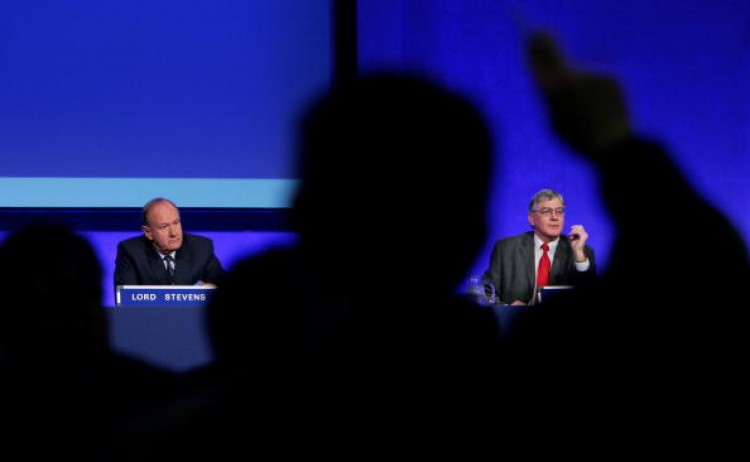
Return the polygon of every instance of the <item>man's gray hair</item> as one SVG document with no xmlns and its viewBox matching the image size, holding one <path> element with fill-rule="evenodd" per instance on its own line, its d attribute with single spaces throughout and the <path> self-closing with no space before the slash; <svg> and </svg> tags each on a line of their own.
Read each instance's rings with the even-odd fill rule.
<svg viewBox="0 0 750 462">
<path fill-rule="evenodd" d="M 565 201 L 562 195 L 558 192 L 554 190 L 549 188 L 544 189 L 540 190 L 533 195 L 529 203 L 528 208 L 528 212 L 533 212 L 538 204 L 541 202 L 548 201 L 557 198 L 559 199 L 563 207 L 565 206 Z"/>
</svg>

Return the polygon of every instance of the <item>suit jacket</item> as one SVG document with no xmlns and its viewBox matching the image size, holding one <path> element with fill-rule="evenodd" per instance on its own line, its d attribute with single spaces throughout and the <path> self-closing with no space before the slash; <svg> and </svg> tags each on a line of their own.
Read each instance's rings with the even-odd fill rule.
<svg viewBox="0 0 750 462">
<path fill-rule="evenodd" d="M 167 272 L 161 257 L 154 247 L 151 241 L 143 235 L 121 241 L 118 245 L 115 265 L 114 278 L 115 286 L 122 285 L 192 285 L 200 281 L 216 284 L 223 271 L 220 263 L 215 254 L 212 240 L 206 237 L 184 233 L 182 246 L 175 254 L 175 270 L 173 278 Z"/>
<path fill-rule="evenodd" d="M 485 277 L 489 278 L 495 286 L 497 295 L 502 302 L 509 304 L 517 299 L 529 303 L 534 296 L 535 283 L 534 232 L 526 232 L 521 234 L 501 239 L 495 242 L 491 255 L 488 268 L 485 272 Z M 596 268 L 593 249 L 586 244 L 584 251 L 590 262 L 589 269 L 582 273 L 575 268 L 575 261 L 568 236 L 560 235 L 550 273 L 550 285 L 566 285 L 579 286 L 591 281 L 595 278 Z"/>
</svg>

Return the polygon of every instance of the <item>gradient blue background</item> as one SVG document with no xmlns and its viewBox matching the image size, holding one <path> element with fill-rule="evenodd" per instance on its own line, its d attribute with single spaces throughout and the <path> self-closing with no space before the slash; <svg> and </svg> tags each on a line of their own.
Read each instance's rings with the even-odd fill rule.
<svg viewBox="0 0 750 462">
<path fill-rule="evenodd" d="M 329 84 L 332 74 L 331 0 L 284 0 L 268 1 L 224 0 L 130 0 L 122 3 L 93 0 L 30 0 L 4 3 L 0 25 L 0 153 L 13 161 L 0 163 L 0 207 L 138 207 L 154 196 L 167 195 L 184 207 L 287 207 L 294 178 L 292 135 L 296 118 L 303 104 Z"/>
<path fill-rule="evenodd" d="M 602 266 L 606 266 L 613 230 L 599 199 L 590 167 L 551 138 L 538 95 L 534 91 L 523 54 L 523 32 L 539 26 L 553 31 L 575 64 L 616 74 L 623 85 L 637 129 L 662 140 L 693 185 L 735 222 L 745 236 L 750 232 L 748 135 L 750 120 L 750 3 L 737 0 L 570 0 L 566 1 L 434 0 L 358 0 L 358 61 L 362 72 L 383 67 L 420 70 L 471 97 L 486 114 L 497 144 L 497 163 L 488 220 L 490 237 L 471 272 L 483 271 L 494 239 L 528 230 L 526 207 L 531 194 L 544 187 L 556 188 L 567 197 L 567 224 L 583 223 Z M 278 122 L 264 117 L 280 114 L 265 107 L 251 116 L 252 96 L 240 92 L 237 99 L 229 91 L 240 87 L 258 71 L 239 57 L 208 51 L 199 58 L 214 71 L 200 74 L 218 94 L 197 96 L 193 90 L 201 81 L 183 85 L 178 67 L 157 88 L 126 84 L 123 92 L 79 99 L 59 96 L 56 108 L 90 106 L 98 110 L 76 125 L 57 112 L 39 119 L 41 97 L 74 84 L 66 73 L 60 81 L 42 61 L 56 55 L 10 56 L 8 47 L 0 49 L 2 100 L 0 111 L 1 172 L 22 173 L 14 163 L 37 155 L 39 147 L 23 145 L 24 138 L 52 142 L 53 150 L 75 145 L 89 151 L 106 148 L 93 158 L 111 175 L 146 166 L 136 174 L 157 176 L 185 165 L 184 176 L 236 176 L 238 181 L 254 176 L 275 175 L 288 169 L 287 138 L 261 143 L 255 137 L 263 126 L 278 134 Z M 275 21 L 309 27 L 308 21 L 323 18 L 321 11 L 295 15 L 314 3 L 327 10 L 329 2 L 265 1 L 279 14 L 262 23 L 247 15 L 227 15 L 220 9 L 256 5 L 261 2 L 195 1 L 129 2 L 146 17 L 149 34 L 176 27 L 176 21 L 204 4 L 220 8 L 202 21 L 193 17 L 194 30 L 175 36 L 199 47 L 203 36 L 222 36 L 224 21 L 250 35 L 259 24 L 270 37 L 281 33 Z M 90 29 L 76 43 L 59 39 L 62 33 L 78 33 L 60 26 L 53 13 L 76 8 L 66 2 L 34 0 L 13 8 L 48 24 L 50 30 L 29 38 L 21 27 L 11 28 L 13 16 L 0 17 L 0 44 L 21 40 L 52 44 L 60 50 L 80 45 L 88 50 L 97 39 L 116 45 L 120 30 Z M 186 220 L 184 229 L 214 238 L 217 254 L 227 268 L 246 255 L 295 241 L 295 235 L 283 229 L 222 228 L 222 214 L 209 226 Z M 309 70 L 317 75 L 320 62 L 332 59 L 330 48 L 323 47 L 311 54 L 298 51 L 311 37 L 304 36 L 266 59 L 279 73 L 264 98 L 278 96 L 284 105 L 294 105 L 311 87 L 289 90 Z M 706 252 L 711 252 L 711 232 L 687 216 L 675 216 L 669 209 L 680 197 L 655 197 L 664 207 L 663 221 L 642 224 L 643 231 L 667 244 L 672 233 L 695 233 Z M 125 351 L 140 343 L 139 352 L 166 364 L 175 359 L 165 347 L 172 341 L 162 337 L 176 319 L 164 314 L 162 326 L 135 339 L 131 330 L 117 330 L 115 342 Z M 140 232 L 135 217 L 131 228 L 83 229 L 100 253 L 105 269 L 106 305 L 114 305 L 111 283 L 116 242 Z M 199 319 L 192 316 L 184 327 L 175 326 L 173 334 L 183 336 L 180 368 L 207 360 Z M 195 98 L 215 98 L 230 103 L 211 112 L 217 123 L 206 126 L 205 112 L 171 110 L 172 119 L 153 105 L 165 99 L 193 104 Z M 252 174 L 241 162 L 248 152 L 278 152 L 281 164 Z M 83 66 L 95 73 L 120 73 L 118 57 L 127 51 L 122 43 L 112 55 L 103 53 Z M 145 147 L 131 136 L 138 130 L 156 134 L 147 159 L 133 162 L 129 156 Z M 136 101 L 127 125 L 111 118 L 110 111 L 127 99 Z M 29 81 L 21 81 L 8 72 L 8 64 L 35 66 L 39 73 Z M 157 67 L 186 54 L 162 47 L 149 57 Z M 58 131 L 41 139 L 30 136 L 42 121 L 53 121 Z M 241 141 L 228 159 L 219 160 L 217 153 L 233 141 Z M 106 127 L 93 132 L 85 126 L 96 118 L 108 121 Z M 658 256 L 644 255 L 644 264 L 659 264 Z M 180 129 L 198 126 L 202 129 L 186 137 Z M 209 197 L 214 190 L 195 188 L 198 197 Z M 244 114 L 245 122 L 226 122 L 233 114 Z M 200 158 L 187 164 L 183 156 L 192 151 Z M 88 1 L 85 8 L 104 8 L 103 4 Z M 639 188 L 639 178 L 632 178 L 632 188 Z M 175 150 L 171 142 L 188 142 Z M 258 118 L 258 124 L 247 123 L 247 117 Z M 168 187 L 158 195 L 172 195 Z M 283 67 L 290 58 L 297 64 Z M 136 129 L 135 122 L 148 122 Z"/>
<path fill-rule="evenodd" d="M 635 0 L 627 2 L 584 0 L 569 1 L 413 0 L 359 0 L 357 17 L 359 66 L 362 71 L 386 67 L 418 69 L 473 98 L 486 114 L 495 136 L 498 162 L 488 219 L 490 236 L 472 271 L 482 271 L 494 239 L 527 230 L 526 209 L 528 198 L 541 187 L 552 187 L 564 193 L 568 207 L 567 224 L 580 223 L 586 226 L 602 266 L 606 266 L 613 231 L 596 193 L 596 183 L 589 166 L 557 143 L 550 135 L 540 101 L 532 85 L 523 54 L 523 33 L 538 26 L 553 31 L 574 63 L 618 75 L 628 98 L 634 121 L 640 131 L 661 138 L 695 187 L 733 219 L 744 235 L 750 231 L 747 179 L 750 167 L 747 151 L 750 128 L 750 4 L 742 1 L 676 0 Z M 222 223 L 213 223 L 208 232 L 187 221 L 186 230 L 213 234 L 220 258 L 229 265 L 242 255 L 262 250 L 266 237 L 270 245 L 292 238 L 284 231 L 256 231 L 218 232 Z M 704 233 L 710 246 L 710 230 L 704 230 L 688 216 L 673 216 L 669 205 L 680 198 L 653 198 L 664 203 L 664 221 L 643 224 L 643 231 L 665 241 L 675 232 Z M 116 149 L 100 156 L 99 162 L 110 166 L 110 173 L 133 163 L 118 156 L 131 147 L 119 146 L 119 138 L 100 130 L 93 139 L 80 127 L 65 137 L 71 145 L 96 145 L 100 142 Z M 7 94 L 0 131 L 5 143 L 21 136 L 10 129 L 24 125 L 28 131 L 36 130 L 32 111 Z M 213 56 L 217 64 L 215 80 L 239 83 L 252 72 L 239 56 Z M 111 234 L 90 231 L 110 275 L 115 240 L 139 232 L 134 220 L 131 234 L 114 229 Z M 166 28 L 174 27 L 174 18 L 167 17 L 164 5 L 194 17 L 197 0 L 182 8 L 175 2 L 156 2 L 163 6 L 148 15 L 150 30 L 158 30 L 161 16 Z M 189 167 L 187 174 L 220 167 L 234 173 L 246 169 L 234 163 L 249 159 L 240 148 L 230 160 L 206 159 Z M 224 1 L 196 37 L 225 30 L 216 21 L 227 20 L 229 25 L 245 30 L 237 17 L 221 16 L 221 8 L 239 4 Z M 158 142 L 148 160 L 134 163 L 158 166 L 162 173 L 184 165 L 183 156 L 159 155 Z M 48 86 L 51 77 L 47 72 L 24 84 L 29 97 L 37 83 L 43 96 L 54 94 Z M 134 85 L 126 93 L 141 102 L 144 111 L 155 111 L 143 102 L 157 96 L 151 88 L 142 96 Z M 5 170 L 33 154 L 5 149 Z M 177 123 L 149 119 L 154 134 L 175 131 Z M 106 113 L 109 103 L 123 99 L 120 95 L 100 95 L 98 109 Z M 227 142 L 220 130 L 200 135 L 219 146 Z M 56 23 L 48 36 L 36 36 L 37 43 L 55 40 L 63 27 Z M 46 11 L 36 20 L 52 22 L 52 12 Z M 199 196 L 210 197 L 215 191 L 195 188 Z M 266 34 L 274 35 L 272 23 L 262 22 Z M 15 7 L 31 18 L 31 5 Z M 276 6 L 277 20 L 290 23 Z M 43 57 L 29 56 L 29 63 L 40 63 Z M 326 49 L 321 60 L 330 60 L 331 49 Z M 2 73 L 5 86 L 12 80 L 8 73 Z M 226 106 L 216 117 L 228 118 Z M 105 65 L 111 69 L 116 61 L 107 58 Z M 313 56 L 304 56 L 304 62 L 316 62 Z M 272 59 L 292 59 L 282 53 Z M 640 180 L 633 177 L 632 188 L 637 188 Z M 196 44 L 183 30 L 182 38 Z M 281 80 L 293 81 L 298 72 Z M 57 3 L 36 1 L 35 6 Z M 259 20 L 248 17 L 249 23 L 257 25 Z M 294 2 L 286 3 L 287 10 L 293 10 Z M 114 35 L 102 29 L 103 38 Z M 5 29 L 5 41 L 13 35 Z M 170 188 L 158 192 L 170 196 Z M 292 17 L 305 24 L 303 16 Z M 320 14 L 307 19 L 319 21 Z M 281 94 L 288 86 L 279 84 Z M 60 192 L 50 188 L 51 197 Z"/>
<path fill-rule="evenodd" d="M 417 70 L 428 73 L 473 98 L 484 111 L 494 130 L 498 154 L 492 205 L 488 215 L 491 237 L 474 270 L 484 269 L 493 239 L 529 230 L 526 218 L 527 203 L 535 191 L 548 186 L 563 192 L 569 209 L 565 224 L 583 223 L 602 264 L 606 266 L 613 231 L 596 193 L 596 183 L 588 164 L 575 157 L 551 137 L 538 96 L 534 91 L 523 53 L 523 33 L 534 28 L 547 28 L 557 36 L 565 52 L 575 64 L 618 75 L 627 96 L 634 123 L 640 132 L 662 140 L 693 185 L 710 201 L 731 217 L 746 236 L 750 230 L 750 204 L 748 138 L 750 131 L 750 2 L 723 0 L 581 0 L 559 1 L 537 0 L 515 1 L 483 0 L 359 0 L 360 69 L 367 70 L 385 66 Z M 664 205 L 664 219 L 658 223 L 642 223 L 643 231 L 668 244 L 671 233 L 697 233 L 697 243 L 711 252 L 710 233 L 689 217 L 670 214 L 670 204 L 680 201 L 680 197 L 654 197 Z M 659 264 L 657 255 L 644 255 L 644 264 Z M 632 178 L 632 188 L 639 188 L 639 178 Z"/>
</svg>

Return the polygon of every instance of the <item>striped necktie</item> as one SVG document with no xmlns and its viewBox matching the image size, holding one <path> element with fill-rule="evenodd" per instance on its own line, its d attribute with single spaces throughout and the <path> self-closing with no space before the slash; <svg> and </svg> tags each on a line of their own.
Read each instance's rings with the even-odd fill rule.
<svg viewBox="0 0 750 462">
<path fill-rule="evenodd" d="M 168 273 L 170 277 L 174 277 L 174 260 L 172 256 L 171 255 L 167 255 L 163 257 L 163 261 L 165 262 L 165 268 Z"/>
</svg>

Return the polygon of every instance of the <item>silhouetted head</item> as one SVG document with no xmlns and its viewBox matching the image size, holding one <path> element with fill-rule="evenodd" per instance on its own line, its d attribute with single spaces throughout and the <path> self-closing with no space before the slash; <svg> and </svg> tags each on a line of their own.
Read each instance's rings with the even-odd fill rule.
<svg viewBox="0 0 750 462">
<path fill-rule="evenodd" d="M 65 350 L 70 347 L 78 347 L 95 350 L 106 345 L 106 326 L 102 304 L 102 268 L 94 249 L 86 239 L 61 225 L 46 223 L 32 223 L 9 234 L 0 247 L 0 292 L 4 295 L 0 304 L 0 348 L 25 350 L 32 349 L 46 349 L 52 353 Z"/>
<path fill-rule="evenodd" d="M 364 284 L 385 279 L 395 284 L 417 274 L 428 290 L 447 291 L 453 289 L 473 262 L 486 237 L 485 217 L 493 149 L 488 127 L 478 109 L 464 97 L 417 76 L 378 74 L 363 77 L 335 88 L 315 103 L 303 119 L 300 142 L 301 184 L 295 204 L 295 218 L 303 247 L 313 251 L 344 279 L 356 277 Z"/>
</svg>

